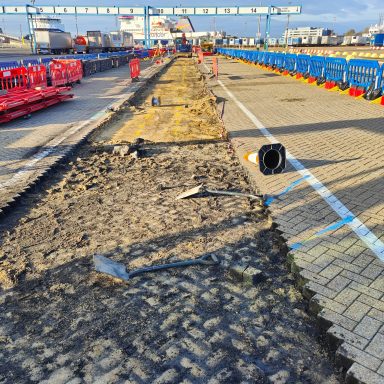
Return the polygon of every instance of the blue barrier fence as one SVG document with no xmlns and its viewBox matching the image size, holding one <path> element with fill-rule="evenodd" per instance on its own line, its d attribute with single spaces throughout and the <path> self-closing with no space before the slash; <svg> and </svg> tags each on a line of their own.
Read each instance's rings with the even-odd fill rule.
<svg viewBox="0 0 384 384">
<path fill-rule="evenodd" d="M 327 81 L 332 81 L 336 82 L 341 81 L 346 81 L 346 76 L 347 62 L 345 58 L 326 58 L 325 61 L 325 71 L 324 75 Z"/>
<path fill-rule="evenodd" d="M 351 59 L 348 64 L 347 69 L 347 80 L 351 85 L 356 86 L 367 88 L 373 83 L 377 85 L 379 73 L 380 73 L 380 67 L 377 61 L 371 61 L 359 59 Z"/>
<path fill-rule="evenodd" d="M 325 68 L 325 58 L 320 56 L 315 56 L 310 59 L 310 61 L 309 72 L 311 77 L 315 77 L 316 78 L 324 76 Z"/>
<path fill-rule="evenodd" d="M 381 67 L 381 68 L 378 78 L 378 83 L 376 87 L 376 89 L 380 89 L 384 87 L 384 63 Z"/>
<path fill-rule="evenodd" d="M 325 58 L 321 56 L 300 55 L 286 53 L 245 50 L 222 48 L 218 48 L 216 52 L 234 58 L 243 58 L 251 62 L 272 66 L 273 65 L 280 70 L 295 71 L 302 74 L 308 73 L 311 77 L 323 77 L 328 81 L 346 81 L 350 86 L 367 88 L 374 84 L 374 89 L 380 89 L 384 88 L 384 64 L 380 67 L 378 61 L 374 60 L 356 59 L 352 59 L 348 62 L 345 58 Z"/>
<path fill-rule="evenodd" d="M 8 62 L 0 62 L 0 70 L 4 70 L 9 69 L 20 67 L 20 65 L 18 61 L 12 61 Z"/>
<path fill-rule="evenodd" d="M 297 56 L 296 54 L 286 54 L 285 57 L 285 62 L 283 70 L 284 69 L 290 71 L 290 72 L 296 70 Z"/>
<path fill-rule="evenodd" d="M 310 55 L 300 54 L 297 57 L 297 62 L 296 69 L 298 73 L 304 74 L 309 73 L 309 70 L 311 57 Z"/>
</svg>

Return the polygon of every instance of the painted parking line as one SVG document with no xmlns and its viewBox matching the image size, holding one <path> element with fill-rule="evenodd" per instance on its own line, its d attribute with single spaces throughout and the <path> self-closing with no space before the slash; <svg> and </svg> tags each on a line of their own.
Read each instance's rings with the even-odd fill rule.
<svg viewBox="0 0 384 384">
<path fill-rule="evenodd" d="M 355 233 L 372 251 L 380 260 L 384 262 L 384 243 L 373 234 L 327 187 L 326 187 L 298 160 L 288 151 L 286 151 L 287 159 L 294 168 L 300 173 L 313 188 L 330 206 L 342 219 L 346 219 L 350 222 L 346 223 Z M 250 110 L 246 108 L 226 86 L 218 79 L 218 83 L 228 95 L 243 112 L 271 143 L 279 143 L 275 138 Z M 348 217 L 352 217 L 352 220 L 348 220 Z"/>
</svg>

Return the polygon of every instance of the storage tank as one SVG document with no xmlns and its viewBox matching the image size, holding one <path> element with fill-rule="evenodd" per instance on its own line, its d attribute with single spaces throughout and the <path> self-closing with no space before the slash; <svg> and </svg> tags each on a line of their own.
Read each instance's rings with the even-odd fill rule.
<svg viewBox="0 0 384 384">
<path fill-rule="evenodd" d="M 74 42 L 74 50 L 78 53 L 88 53 L 88 40 L 87 36 L 79 35 L 75 37 Z"/>
<path fill-rule="evenodd" d="M 235 45 L 235 38 L 230 38 L 229 41 L 229 45 Z"/>
</svg>

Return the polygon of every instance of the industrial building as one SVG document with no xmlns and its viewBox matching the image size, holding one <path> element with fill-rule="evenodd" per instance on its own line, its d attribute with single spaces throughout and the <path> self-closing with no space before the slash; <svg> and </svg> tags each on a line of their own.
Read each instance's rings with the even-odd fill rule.
<svg viewBox="0 0 384 384">
<path fill-rule="evenodd" d="M 298 27 L 300 28 L 288 29 L 284 31 L 283 37 L 285 40 L 288 39 L 302 38 L 303 39 L 311 39 L 312 37 L 316 38 L 318 37 L 320 38 L 324 36 L 329 36 L 332 34 L 332 30 L 324 28 L 314 27 Z"/>
</svg>

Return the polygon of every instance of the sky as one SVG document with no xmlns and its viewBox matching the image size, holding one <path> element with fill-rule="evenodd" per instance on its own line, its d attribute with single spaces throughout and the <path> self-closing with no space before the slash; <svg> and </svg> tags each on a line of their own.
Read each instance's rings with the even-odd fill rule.
<svg viewBox="0 0 384 384">
<path fill-rule="evenodd" d="M 166 7 L 179 6 L 240 6 L 297 5 L 302 5 L 302 15 L 291 15 L 289 23 L 290 27 L 310 26 L 332 28 L 340 35 L 352 28 L 359 32 L 370 25 L 378 22 L 380 14 L 384 14 L 384 0 L 291 0 L 287 1 L 273 0 L 269 1 L 263 0 L 151 0 L 144 1 L 137 0 L 36 0 L 35 5 L 64 5 L 123 6 L 142 6 L 146 5 Z M 256 36 L 258 17 L 239 16 L 235 17 L 220 16 L 215 18 L 216 30 L 225 30 L 228 34 L 242 36 Z M 80 34 L 84 33 L 88 30 L 97 29 L 104 31 L 117 30 L 119 26 L 115 16 L 78 16 L 77 26 Z M 0 27 L 7 33 L 20 36 L 20 29 L 25 36 L 28 32 L 25 14 L 21 16 L 5 15 L 0 14 Z M 271 37 L 281 37 L 287 25 L 287 16 L 277 16 L 272 19 L 271 26 Z M 190 17 L 196 30 L 200 31 L 213 30 L 214 20 L 210 17 Z M 74 16 L 62 16 L 66 31 L 76 34 L 76 24 Z M 24 5 L 32 0 L 0 0 L 0 5 Z M 262 18 L 262 31 L 264 30 L 265 18 Z"/>
</svg>

